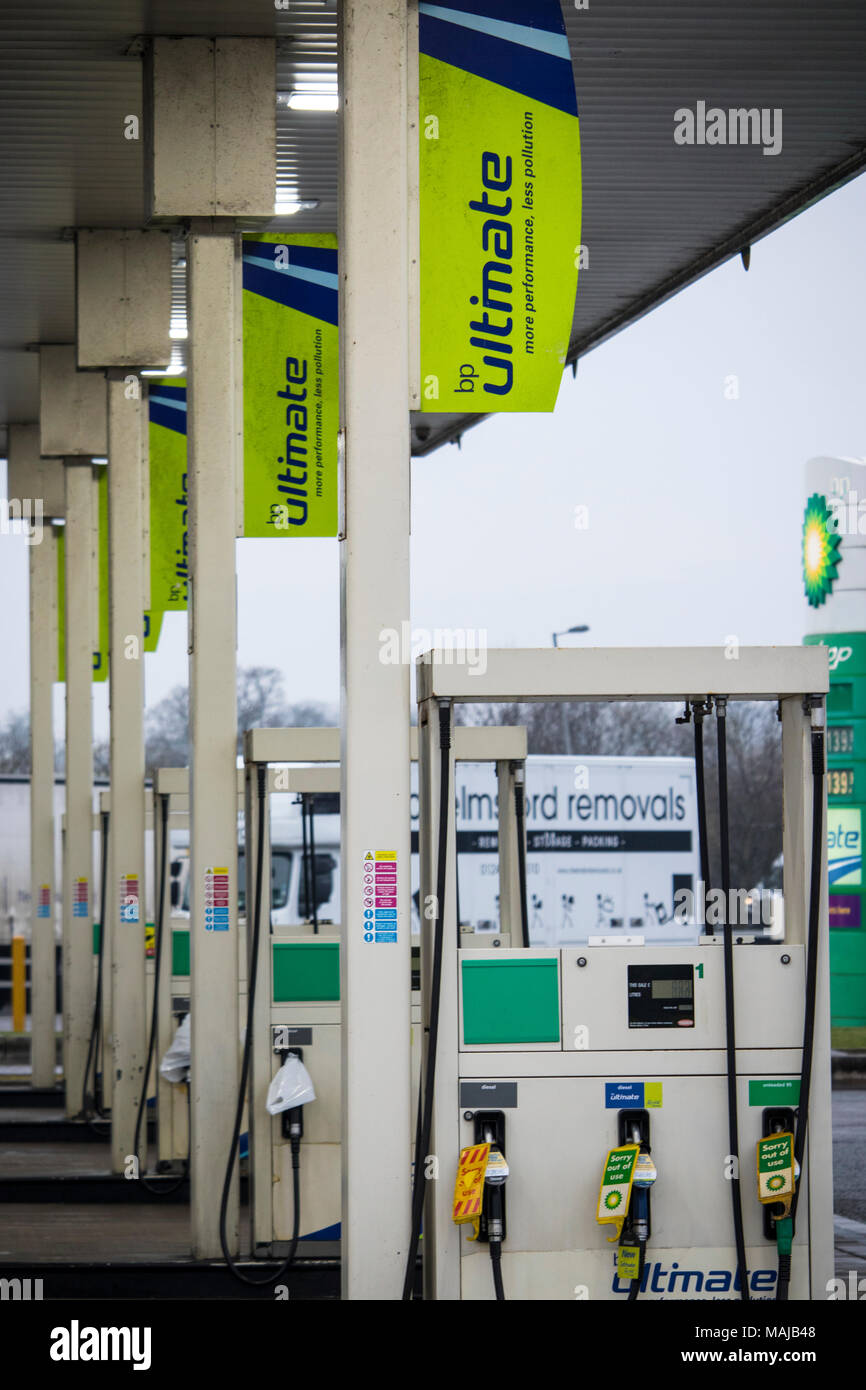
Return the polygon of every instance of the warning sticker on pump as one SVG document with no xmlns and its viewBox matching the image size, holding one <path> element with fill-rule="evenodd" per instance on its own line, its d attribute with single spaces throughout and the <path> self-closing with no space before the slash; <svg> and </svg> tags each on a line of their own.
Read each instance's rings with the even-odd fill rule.
<svg viewBox="0 0 866 1390">
<path fill-rule="evenodd" d="M 398 939 L 398 917 L 397 900 L 398 868 L 396 851 L 370 849 L 364 852 L 362 885 L 363 889 L 363 930 L 365 944 L 395 944 Z"/>
</svg>

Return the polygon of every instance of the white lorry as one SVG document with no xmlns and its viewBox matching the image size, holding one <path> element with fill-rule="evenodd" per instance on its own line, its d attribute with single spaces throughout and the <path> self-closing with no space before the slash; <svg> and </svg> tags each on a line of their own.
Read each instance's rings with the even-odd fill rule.
<svg viewBox="0 0 866 1390">
<path fill-rule="evenodd" d="M 696 890 L 699 873 L 695 771 L 691 758 L 530 757 L 526 766 L 527 893 L 530 941 L 532 945 L 554 946 L 639 935 L 658 942 L 681 942 L 697 939 L 693 924 L 674 920 L 675 894 L 681 889 Z M 308 826 L 306 857 L 300 804 L 293 793 L 273 793 L 271 800 L 271 917 L 274 928 L 311 919 L 314 907 L 320 926 L 340 921 L 340 823 L 333 799 L 318 802 L 314 823 L 315 867 Z M 498 933 L 497 781 L 492 764 L 459 762 L 456 766 L 456 814 L 460 921 L 478 933 Z M 417 932 L 417 769 L 413 766 L 412 797 L 413 867 L 413 930 Z M 188 911 L 188 884 L 180 884 L 178 905 Z M 238 877 L 243 895 L 243 850 Z"/>
<path fill-rule="evenodd" d="M 683 889 L 695 890 L 699 874 L 695 769 L 691 758 L 528 757 L 526 767 L 526 872 L 530 944 L 551 947 L 639 935 L 648 940 L 678 942 L 697 939 L 694 924 L 674 920 L 675 893 Z M 490 764 L 457 764 L 457 828 L 460 919 L 478 932 L 498 932 L 498 889 L 496 777 Z"/>
</svg>

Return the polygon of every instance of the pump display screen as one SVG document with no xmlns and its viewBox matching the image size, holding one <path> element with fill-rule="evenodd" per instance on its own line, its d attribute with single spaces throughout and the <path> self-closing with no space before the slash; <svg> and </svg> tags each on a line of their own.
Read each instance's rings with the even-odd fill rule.
<svg viewBox="0 0 866 1390">
<path fill-rule="evenodd" d="M 694 970 L 692 965 L 628 966 L 628 1010 L 629 1028 L 666 1028 L 694 1026 Z"/>
</svg>

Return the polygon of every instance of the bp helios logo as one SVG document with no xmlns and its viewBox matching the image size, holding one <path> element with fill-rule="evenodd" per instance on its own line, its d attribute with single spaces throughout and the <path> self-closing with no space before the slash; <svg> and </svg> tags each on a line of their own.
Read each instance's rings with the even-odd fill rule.
<svg viewBox="0 0 866 1390">
<path fill-rule="evenodd" d="M 835 526 L 834 517 L 828 507 L 826 499 L 822 494 L 814 493 L 809 497 L 805 511 L 802 538 L 802 558 L 805 594 L 811 607 L 817 608 L 826 602 L 838 573 L 840 539 Z"/>
</svg>

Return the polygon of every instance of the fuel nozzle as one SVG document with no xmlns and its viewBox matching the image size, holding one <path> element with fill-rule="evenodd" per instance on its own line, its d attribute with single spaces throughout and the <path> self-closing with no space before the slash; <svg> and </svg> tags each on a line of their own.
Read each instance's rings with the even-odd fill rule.
<svg viewBox="0 0 866 1390">
<path fill-rule="evenodd" d="M 504 1237 L 504 1192 L 509 1170 L 505 1156 L 499 1145 L 494 1127 L 485 1125 L 483 1130 L 484 1142 L 491 1144 L 484 1181 L 487 1215 L 487 1235 L 493 1272 L 495 1295 L 498 1302 L 505 1298 L 501 1272 L 501 1250 Z"/>
<path fill-rule="evenodd" d="M 489 1189 L 488 1200 L 488 1238 L 491 1243 L 496 1242 L 501 1244 L 504 1236 L 503 1207 L 503 1193 L 509 1173 L 508 1165 L 504 1155 L 497 1143 L 495 1134 L 492 1127 L 486 1127 L 483 1140 L 491 1145 L 485 1176 L 485 1188 Z"/>
<path fill-rule="evenodd" d="M 632 1219 L 631 1223 L 634 1235 L 639 1242 L 645 1243 L 649 1235 L 649 1198 L 650 1190 L 657 1177 L 657 1169 L 649 1151 L 644 1149 L 637 1156 L 633 1177 Z"/>
</svg>

